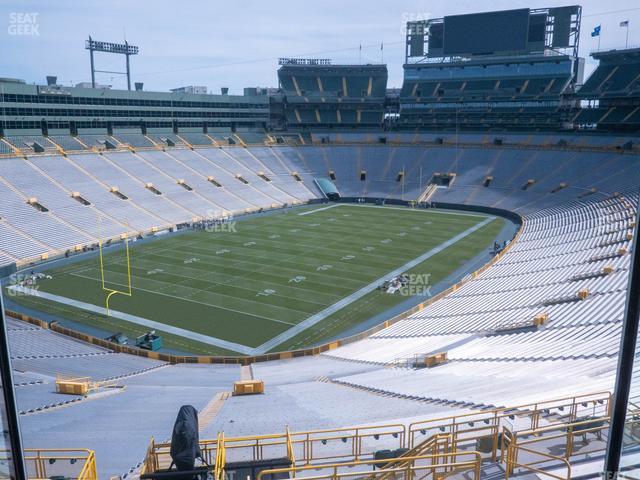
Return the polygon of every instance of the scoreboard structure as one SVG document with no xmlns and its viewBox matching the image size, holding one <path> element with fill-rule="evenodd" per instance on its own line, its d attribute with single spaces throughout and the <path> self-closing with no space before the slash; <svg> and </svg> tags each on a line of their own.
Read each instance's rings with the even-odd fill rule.
<svg viewBox="0 0 640 480">
<path fill-rule="evenodd" d="M 526 8 L 461 15 L 453 15 L 435 19 L 408 22 L 406 28 L 406 42 L 405 63 L 415 63 L 493 55 L 517 55 L 540 54 L 548 50 L 553 50 L 559 53 L 577 57 L 581 17 L 581 6 L 564 6 L 551 8 L 533 9 Z"/>
</svg>

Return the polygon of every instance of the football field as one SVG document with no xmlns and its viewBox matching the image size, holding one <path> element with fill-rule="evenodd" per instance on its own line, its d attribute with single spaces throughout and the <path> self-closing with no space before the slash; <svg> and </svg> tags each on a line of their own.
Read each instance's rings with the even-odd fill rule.
<svg viewBox="0 0 640 480">
<path fill-rule="evenodd" d="M 15 299 L 20 303 L 111 332 L 121 331 L 132 337 L 153 328 L 164 336 L 167 347 L 184 352 L 215 354 L 257 354 L 312 345 L 337 334 L 407 300 L 408 293 L 400 291 L 393 294 L 376 287 L 406 271 L 421 284 L 435 284 L 479 253 L 488 249 L 503 227 L 504 220 L 479 214 L 406 208 L 347 205 L 316 205 L 270 214 L 255 215 L 206 231 L 192 231 L 170 235 L 151 241 L 130 243 L 130 272 L 132 296 L 115 294 L 110 299 L 111 316 L 107 317 L 104 311 L 106 293 L 102 288 L 102 272 L 106 287 L 126 291 L 129 277 L 124 249 L 106 249 L 101 270 L 98 256 L 46 271 L 53 279 L 40 281 L 37 288 L 42 297 L 22 296 Z"/>
</svg>

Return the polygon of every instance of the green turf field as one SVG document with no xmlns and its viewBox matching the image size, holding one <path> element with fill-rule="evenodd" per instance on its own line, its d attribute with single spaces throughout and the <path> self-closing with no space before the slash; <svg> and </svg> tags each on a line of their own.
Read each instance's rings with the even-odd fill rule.
<svg viewBox="0 0 640 480">
<path fill-rule="evenodd" d="M 484 215 L 385 207 L 340 205 L 329 209 L 312 206 L 276 214 L 250 217 L 236 222 L 223 231 L 196 231 L 170 236 L 142 244 L 130 243 L 133 296 L 114 295 L 109 303 L 112 311 L 121 312 L 254 349 L 261 347 L 271 351 L 307 346 L 338 334 L 346 329 L 406 300 L 405 296 L 374 290 L 361 294 L 357 300 L 350 302 L 351 295 L 370 284 L 381 284 L 389 273 L 488 219 Z M 427 275 L 432 285 L 444 278 L 463 263 L 490 246 L 505 222 L 498 217 L 406 271 Z M 104 307 L 105 292 L 101 289 L 100 260 L 96 257 L 47 271 L 54 279 L 39 282 L 40 291 Z M 110 331 L 122 331 L 131 336 L 147 331 L 148 327 L 39 298 L 22 296 L 14 298 L 20 303 Z M 207 344 L 187 336 L 161 330 L 167 347 L 196 353 L 217 354 L 237 353 L 235 349 Z M 104 255 L 104 279 L 111 288 L 127 289 L 127 268 L 124 254 L 122 250 Z M 297 333 L 294 327 L 313 316 L 322 319 Z M 274 345 L 264 343 L 285 332 L 285 340 Z M 340 301 L 347 301 L 343 308 L 334 305 Z"/>
</svg>

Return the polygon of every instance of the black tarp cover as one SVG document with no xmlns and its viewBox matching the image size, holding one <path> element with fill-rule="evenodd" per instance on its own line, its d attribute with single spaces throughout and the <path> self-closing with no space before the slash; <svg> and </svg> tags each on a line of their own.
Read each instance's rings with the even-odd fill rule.
<svg viewBox="0 0 640 480">
<path fill-rule="evenodd" d="M 178 471 L 193 470 L 195 465 L 195 458 L 201 458 L 201 453 L 199 447 L 199 439 L 198 416 L 197 410 L 192 405 L 183 405 L 179 411 L 174 426 L 172 436 L 170 452 L 171 457 Z"/>
</svg>

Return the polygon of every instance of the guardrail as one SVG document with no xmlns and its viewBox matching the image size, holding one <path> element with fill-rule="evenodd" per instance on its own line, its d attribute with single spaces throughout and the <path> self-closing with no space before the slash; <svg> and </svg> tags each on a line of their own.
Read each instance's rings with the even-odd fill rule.
<svg viewBox="0 0 640 480">
<path fill-rule="evenodd" d="M 472 480 L 479 480 L 481 472 L 481 456 L 476 452 L 454 452 L 443 454 L 429 455 L 403 458 L 403 466 L 386 468 L 390 459 L 351 462 L 275 469 L 261 471 L 258 475 L 257 480 L 276 478 L 294 478 L 308 480 L 345 480 L 352 479 L 383 480 L 387 479 L 402 480 L 424 480 L 445 478 L 454 473 L 466 473 L 465 478 Z"/>
<path fill-rule="evenodd" d="M 81 480 L 98 480 L 95 456 L 95 451 L 87 449 L 24 449 L 24 456 L 25 464 L 27 471 L 28 479 L 42 479 L 60 476 L 66 479 Z M 7 451 L 3 451 L 0 455 L 0 460 L 5 461 L 10 461 L 10 456 Z"/>
<path fill-rule="evenodd" d="M 570 478 L 571 472 L 570 461 L 572 457 L 586 455 L 606 451 L 606 435 L 609 429 L 610 416 L 583 420 L 567 424 L 552 425 L 534 430 L 512 431 L 504 426 L 502 432 L 502 452 L 501 459 L 505 464 L 505 479 L 515 472 L 516 468 L 537 472 L 541 472 L 540 465 L 551 462 L 563 464 L 568 468 L 568 476 L 553 476 L 561 479 Z M 589 445 L 587 438 L 591 433 L 598 441 L 594 447 L 587 448 L 576 447 L 576 437 L 582 437 L 584 443 L 583 447 Z M 553 455 L 547 452 L 553 448 L 563 449 L 564 453 L 560 455 Z M 520 452 L 528 453 L 528 461 L 520 464 L 519 457 Z M 531 454 L 538 455 L 541 459 L 531 459 Z"/>
<path fill-rule="evenodd" d="M 265 435 L 227 438 L 221 432 L 216 439 L 202 440 L 200 446 L 205 461 L 210 465 L 215 465 L 216 480 L 224 480 L 221 476 L 227 461 L 246 460 L 256 461 L 286 457 L 292 462 L 292 468 L 310 467 L 314 465 L 344 462 L 369 462 L 374 460 L 375 451 L 407 449 L 404 457 L 386 461 L 390 465 L 405 462 L 408 457 L 426 454 L 434 456 L 452 452 L 475 451 L 481 458 L 496 461 L 500 451 L 500 462 L 518 463 L 516 448 L 533 448 L 537 443 L 536 439 L 556 440 L 568 434 L 584 435 L 605 429 L 611 413 L 611 395 L 608 391 L 576 396 L 416 422 L 409 425 L 395 424 L 372 425 L 353 428 L 342 428 L 292 432 L 287 427 L 284 433 Z M 143 466 L 143 474 L 166 468 L 170 465 L 170 443 L 155 443 L 152 438 Z M 514 432 L 510 426 L 516 419 L 521 430 Z M 547 424 L 541 426 L 541 419 L 546 419 Z M 640 424 L 640 417 L 634 421 Z"/>
<path fill-rule="evenodd" d="M 517 418 L 522 426 L 533 432 L 539 431 L 542 418 L 548 418 L 550 423 L 565 424 L 573 422 L 582 417 L 589 416 L 596 418 L 608 418 L 611 413 L 612 403 L 612 396 L 610 392 L 598 392 L 596 393 L 569 397 L 552 400 L 477 412 L 416 422 L 409 425 L 408 429 L 409 449 L 420 443 L 420 436 L 428 438 L 437 433 L 443 433 L 452 435 L 452 447 L 455 451 L 472 442 L 481 441 L 482 445 L 482 452 L 496 462 L 497 453 L 501 446 L 500 437 L 501 429 L 505 423 L 513 421 Z M 479 450 L 474 443 L 473 449 Z"/>
<path fill-rule="evenodd" d="M 325 429 L 297 432 L 292 432 L 287 428 L 285 433 L 242 437 L 229 437 L 219 434 L 216 439 L 201 440 L 200 447 L 204 460 L 210 465 L 222 466 L 228 461 L 234 461 L 239 459 L 256 461 L 272 458 L 289 458 L 294 465 L 301 466 L 319 462 L 338 462 L 346 459 L 359 461 L 373 458 L 375 451 L 382 449 L 394 449 L 403 448 L 406 444 L 406 427 L 401 424 L 385 424 L 350 428 Z M 168 467 L 171 462 L 169 452 L 171 443 L 155 443 L 152 438 L 144 463 L 143 474 Z"/>
</svg>

